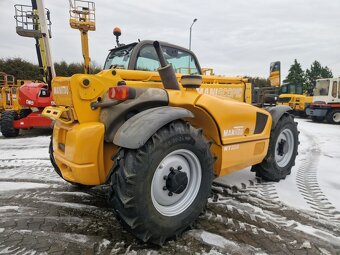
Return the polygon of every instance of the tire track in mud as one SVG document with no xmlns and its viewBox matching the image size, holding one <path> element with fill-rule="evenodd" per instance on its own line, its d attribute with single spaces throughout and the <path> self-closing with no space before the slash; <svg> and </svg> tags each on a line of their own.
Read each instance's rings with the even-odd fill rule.
<svg viewBox="0 0 340 255">
<path fill-rule="evenodd" d="M 296 179 L 297 186 L 299 190 L 303 197 L 319 217 L 321 217 L 327 220 L 330 220 L 338 224 L 340 223 L 340 213 L 332 204 L 327 198 L 322 191 L 319 185 L 317 177 L 318 171 L 317 167 L 321 152 L 321 150 L 314 136 L 308 133 L 308 131 L 304 130 L 303 134 L 307 137 L 310 142 L 310 148 L 304 156 L 302 157 L 300 166 L 298 169 Z"/>
<path fill-rule="evenodd" d="M 300 214 L 287 208 L 279 202 L 271 203 L 259 195 L 248 191 L 244 191 L 236 193 L 224 188 L 216 187 L 214 192 L 214 196 L 208 203 L 207 211 L 201 218 L 199 222 L 199 227 L 203 229 L 240 243 L 251 245 L 256 248 L 260 248 L 265 252 L 270 254 L 283 253 L 293 254 L 304 251 L 305 252 L 308 246 L 308 254 L 324 254 L 326 250 L 331 254 L 335 254 L 340 251 L 340 230 L 337 230 L 333 224 L 328 225 L 320 223 L 318 218 L 312 218 L 306 215 Z M 307 231 L 309 228 L 324 235 L 325 238 L 320 238 L 311 231 Z"/>
<path fill-rule="evenodd" d="M 247 249 L 234 250 L 236 254 L 253 254 L 257 252 L 266 252 L 270 254 L 294 254 L 298 253 L 319 254 L 336 254 L 340 252 L 339 248 L 299 230 L 299 224 L 312 226 L 321 231 L 330 233 L 334 236 L 340 237 L 340 227 L 335 227 L 334 222 L 328 222 L 326 215 L 321 223 L 318 217 L 301 212 L 288 209 L 279 200 L 275 183 L 262 182 L 258 177 L 239 184 L 224 186 L 214 186 L 214 197 L 209 200 L 206 213 L 201 216 L 197 222 L 196 228 L 185 233 L 175 241 L 169 241 L 161 248 L 141 243 L 130 234 L 126 232 L 115 218 L 106 201 L 107 194 L 105 186 L 88 190 L 79 190 L 64 182 L 54 173 L 48 158 L 26 159 L 0 159 L 0 177 L 2 182 L 18 182 L 49 183 L 52 187 L 41 189 L 30 189 L 0 194 L 0 227 L 0 251 L 8 250 L 10 254 L 18 252 L 25 253 L 43 252 L 107 254 L 122 254 L 126 253 L 137 254 L 192 254 L 196 252 L 200 254 L 230 254 L 230 248 L 208 243 L 196 237 L 196 233 L 208 232 L 227 240 L 231 240 Z M 10 173 L 14 176 L 10 178 L 1 178 Z M 7 212 L 2 212 L 1 208 L 7 206 Z M 20 176 L 21 172 L 25 172 L 25 176 Z"/>
<path fill-rule="evenodd" d="M 176 241 L 169 241 L 162 247 L 142 243 L 124 229 L 115 218 L 114 211 L 107 205 L 107 186 L 99 187 L 86 190 L 80 190 L 66 183 L 63 185 L 55 185 L 50 187 L 20 190 L 15 193 L 8 192 L 0 194 L 0 235 L 0 253 L 14 254 L 39 253 L 45 252 L 49 254 L 55 252 L 62 254 L 138 254 L 158 254 L 192 254 L 196 252 L 200 254 L 206 254 L 212 249 L 189 235 L 180 236 Z"/>
</svg>

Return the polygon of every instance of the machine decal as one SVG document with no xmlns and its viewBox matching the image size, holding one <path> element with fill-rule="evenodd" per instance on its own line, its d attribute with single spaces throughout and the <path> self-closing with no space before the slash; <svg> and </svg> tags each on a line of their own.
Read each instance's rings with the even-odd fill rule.
<svg viewBox="0 0 340 255">
<path fill-rule="evenodd" d="M 244 126 L 236 126 L 231 129 L 225 129 L 223 133 L 224 138 L 225 137 L 232 136 L 240 136 L 244 134 Z"/>
<path fill-rule="evenodd" d="M 207 94 L 215 96 L 231 97 L 232 98 L 242 97 L 243 95 L 243 89 L 241 88 L 198 88 L 197 91 L 202 94 Z"/>
<path fill-rule="evenodd" d="M 32 100 L 28 100 L 27 98 L 26 103 L 28 105 L 34 105 L 34 101 Z"/>
<path fill-rule="evenodd" d="M 67 86 L 61 86 L 57 87 L 54 87 L 53 92 L 56 95 L 68 95 L 69 93 L 69 87 Z"/>
<path fill-rule="evenodd" d="M 239 144 L 234 144 L 232 145 L 224 146 L 224 151 L 232 151 L 237 150 L 241 147 L 240 146 Z"/>
</svg>

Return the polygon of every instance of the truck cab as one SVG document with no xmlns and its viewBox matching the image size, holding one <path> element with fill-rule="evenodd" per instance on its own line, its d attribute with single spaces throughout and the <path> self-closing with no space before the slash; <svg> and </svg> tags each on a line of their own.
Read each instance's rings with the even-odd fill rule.
<svg viewBox="0 0 340 255">
<path fill-rule="evenodd" d="M 310 109 L 306 112 L 311 117 L 313 121 L 322 122 L 325 118 L 328 123 L 336 124 L 340 124 L 340 78 L 329 78 L 325 79 L 317 79 L 316 84 L 314 91 L 313 103 L 311 104 Z"/>
</svg>

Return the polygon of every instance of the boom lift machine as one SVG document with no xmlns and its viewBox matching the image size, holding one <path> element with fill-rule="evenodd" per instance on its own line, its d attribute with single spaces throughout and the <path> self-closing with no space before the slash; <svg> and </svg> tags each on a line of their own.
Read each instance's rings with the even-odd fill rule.
<svg viewBox="0 0 340 255">
<path fill-rule="evenodd" d="M 15 77 L 12 75 L 7 74 L 3 72 L 0 72 L 0 115 L 3 111 L 10 110 L 16 110 L 16 112 L 20 108 L 18 103 L 17 94 L 18 85 L 15 81 Z"/>
<path fill-rule="evenodd" d="M 195 62 L 196 74 L 175 74 L 174 68 L 182 67 L 175 61 L 183 59 L 196 61 L 190 51 L 172 47 L 166 43 L 142 41 L 142 44 L 137 43 L 119 47 L 110 51 L 106 64 L 109 68 L 97 74 L 77 74 L 70 77 L 55 77 L 52 86 L 56 106 L 45 107 L 44 115 L 56 120 L 50 147 L 50 158 L 56 172 L 65 180 L 75 185 L 94 186 L 104 184 L 110 184 L 109 200 L 122 224 L 137 237 L 144 241 L 159 244 L 183 232 L 197 218 L 204 208 L 211 190 L 213 176 L 221 176 L 251 165 L 256 175 L 267 180 L 278 181 L 286 177 L 294 164 L 298 146 L 298 132 L 289 108 L 284 106 L 272 107 L 268 111 L 229 98 L 198 93 L 205 78 L 201 76 L 199 65 Z M 224 86 L 205 81 L 205 86 Z M 154 65 L 158 65 L 158 75 L 153 71 Z M 141 67 L 128 65 L 139 63 Z M 222 77 L 221 81 L 228 81 Z"/>
<path fill-rule="evenodd" d="M 43 0 L 32 0 L 32 6 L 24 5 L 15 5 L 16 33 L 21 36 L 34 38 L 36 42 L 36 49 L 39 65 L 43 75 L 44 82 L 26 83 L 19 88 L 19 103 L 22 109 L 21 112 L 25 114 L 18 114 L 18 112 L 14 110 L 10 110 L 3 113 L 1 119 L 1 132 L 6 137 L 14 137 L 18 135 L 20 129 L 27 129 L 35 127 L 51 127 L 51 120 L 41 115 L 43 109 L 47 106 L 51 105 L 52 98 L 51 89 L 51 79 L 55 76 L 55 72 L 50 49 L 49 40 L 51 33 L 50 27 L 51 23 L 49 10 L 44 8 Z"/>
<path fill-rule="evenodd" d="M 5 111 L 9 111 L 13 110 L 18 112 L 19 116 L 23 116 L 24 113 L 25 115 L 25 109 L 24 109 L 20 106 L 18 98 L 19 98 L 19 90 L 20 86 L 26 83 L 30 83 L 33 81 L 29 80 L 18 80 L 12 75 L 7 74 L 3 72 L 0 72 L 0 114 Z"/>
<path fill-rule="evenodd" d="M 86 74 L 90 73 L 90 61 L 88 41 L 88 31 L 95 31 L 96 27 L 95 22 L 95 4 L 94 2 L 78 0 L 69 0 L 70 6 L 70 18 L 69 22 L 71 27 L 80 31 L 81 35 L 82 54 L 84 59 L 84 73 Z"/>
<path fill-rule="evenodd" d="M 328 78 L 326 79 L 320 79 L 316 80 L 316 85 L 314 89 L 313 103 L 311 104 L 309 109 L 307 109 L 307 115 L 311 116 L 312 120 L 316 122 L 321 122 L 325 120 L 329 123 L 334 124 L 340 124 L 340 78 Z"/>
</svg>

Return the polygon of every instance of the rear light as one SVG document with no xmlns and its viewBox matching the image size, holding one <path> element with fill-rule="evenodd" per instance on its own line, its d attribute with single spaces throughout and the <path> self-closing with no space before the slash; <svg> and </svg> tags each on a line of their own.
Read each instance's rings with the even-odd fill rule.
<svg viewBox="0 0 340 255">
<path fill-rule="evenodd" d="M 121 100 L 134 99 L 136 96 L 136 90 L 133 88 L 126 86 L 120 86 L 116 87 L 113 87 L 109 88 L 108 93 L 109 97 L 112 99 Z"/>
</svg>

